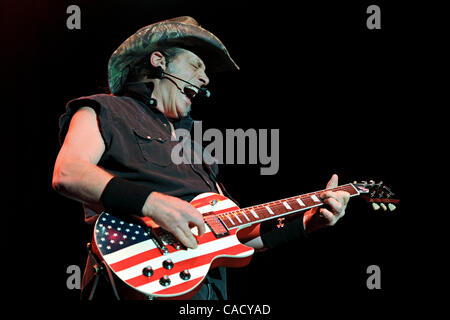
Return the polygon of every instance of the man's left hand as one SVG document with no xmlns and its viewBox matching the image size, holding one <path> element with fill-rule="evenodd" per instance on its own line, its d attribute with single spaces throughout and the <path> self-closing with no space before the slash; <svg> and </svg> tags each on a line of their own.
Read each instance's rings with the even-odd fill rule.
<svg viewBox="0 0 450 320">
<path fill-rule="evenodd" d="M 346 207 L 350 197 L 349 193 L 344 191 L 325 191 L 319 195 L 325 206 L 323 207 L 316 207 L 308 211 L 304 214 L 303 221 L 306 233 L 310 233 L 316 230 L 326 227 L 335 225 L 338 220 L 344 216 Z M 338 185 L 338 176 L 334 174 L 328 183 L 326 189 L 336 188 Z"/>
</svg>

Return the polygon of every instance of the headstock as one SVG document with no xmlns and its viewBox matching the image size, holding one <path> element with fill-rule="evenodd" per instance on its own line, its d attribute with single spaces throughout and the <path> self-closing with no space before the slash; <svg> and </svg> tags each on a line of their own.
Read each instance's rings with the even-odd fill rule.
<svg viewBox="0 0 450 320">
<path fill-rule="evenodd" d="M 380 209 L 380 208 L 384 211 L 394 211 L 396 208 L 396 206 L 401 200 L 393 198 L 395 195 L 390 188 L 383 183 L 383 181 L 376 183 L 372 180 L 368 181 L 370 182 L 364 181 L 358 182 L 354 181 L 353 184 L 358 190 L 361 194 L 363 198 L 367 201 L 372 204 L 372 208 L 376 211 Z"/>
</svg>

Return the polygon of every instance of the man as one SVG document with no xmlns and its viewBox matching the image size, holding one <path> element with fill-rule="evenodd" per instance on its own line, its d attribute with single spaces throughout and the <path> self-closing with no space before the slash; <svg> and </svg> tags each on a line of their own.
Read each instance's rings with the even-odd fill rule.
<svg viewBox="0 0 450 320">
<path fill-rule="evenodd" d="M 216 179 L 217 167 L 204 164 L 187 164 L 175 165 L 171 160 L 171 151 L 176 143 L 176 128 L 190 129 L 193 123 L 189 115 L 193 97 L 204 92 L 209 80 L 205 70 L 214 72 L 238 69 L 225 47 L 213 34 L 202 28 L 191 17 L 181 17 L 156 23 L 141 29 L 119 46 L 110 58 L 108 66 L 109 85 L 113 95 L 102 94 L 74 99 L 67 104 L 67 110 L 60 120 L 62 146 L 55 163 L 53 182 L 54 189 L 66 196 L 83 203 L 87 222 L 92 223 L 103 210 L 120 217 L 129 214 L 148 217 L 175 236 L 187 248 L 196 248 L 197 242 L 191 229 L 196 227 L 200 237 L 206 229 L 201 213 L 188 203 L 199 193 L 208 192 L 223 193 L 223 188 Z M 273 223 L 264 223 L 242 233 L 242 241 L 257 249 L 271 248 L 298 236 L 335 223 L 344 213 L 349 197 L 346 192 L 324 192 L 322 198 L 327 207 L 311 210 L 288 223 L 284 230 L 275 228 Z M 210 272 L 195 299 L 226 299 L 225 268 L 216 268 Z M 89 259 L 83 280 L 83 289 L 91 281 L 93 261 Z M 333 175 L 327 187 L 337 187 L 337 176 Z"/>
</svg>

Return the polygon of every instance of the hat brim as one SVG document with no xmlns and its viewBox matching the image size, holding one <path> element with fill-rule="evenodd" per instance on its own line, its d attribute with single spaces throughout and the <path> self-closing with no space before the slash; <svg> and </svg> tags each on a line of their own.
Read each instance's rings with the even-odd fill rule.
<svg viewBox="0 0 450 320">
<path fill-rule="evenodd" d="M 113 94 L 119 93 L 122 89 L 132 68 L 147 55 L 164 47 L 171 46 L 184 48 L 196 54 L 204 61 L 208 73 L 227 71 L 239 70 L 239 68 L 232 58 L 223 44 L 215 35 L 199 26 L 191 23 L 194 21 L 191 17 L 189 23 L 179 21 L 169 20 L 157 23 L 141 28 L 134 34 L 123 42 L 114 52 L 109 59 L 108 68 L 108 80 L 110 89 Z"/>
</svg>

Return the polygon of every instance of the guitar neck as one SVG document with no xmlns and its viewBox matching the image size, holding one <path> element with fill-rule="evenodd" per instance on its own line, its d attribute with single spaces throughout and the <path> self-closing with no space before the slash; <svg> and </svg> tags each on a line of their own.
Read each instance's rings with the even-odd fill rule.
<svg viewBox="0 0 450 320">
<path fill-rule="evenodd" d="M 360 193 L 356 187 L 350 183 L 335 188 L 323 190 L 274 201 L 258 205 L 224 213 L 216 214 L 215 217 L 219 218 L 228 229 L 232 229 L 244 226 L 249 226 L 263 221 L 282 217 L 300 212 L 315 207 L 323 205 L 323 203 L 319 196 L 319 195 L 325 191 L 347 191 L 351 196 L 358 196 Z"/>
</svg>

